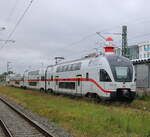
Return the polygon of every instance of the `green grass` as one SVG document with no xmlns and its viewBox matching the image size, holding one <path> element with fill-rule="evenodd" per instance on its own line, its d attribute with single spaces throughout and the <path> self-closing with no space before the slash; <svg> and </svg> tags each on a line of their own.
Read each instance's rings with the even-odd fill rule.
<svg viewBox="0 0 150 137">
<path fill-rule="evenodd" d="M 107 106 L 100 104 L 95 104 L 88 102 L 84 100 L 78 100 L 70 99 L 66 97 L 58 96 L 43 94 L 37 91 L 23 90 L 18 88 L 6 87 L 0 87 L 0 96 L 6 97 L 11 100 L 19 104 L 33 112 L 39 115 L 47 118 L 62 127 L 73 135 L 77 137 L 150 137 L 150 114 L 149 110 L 150 104 L 149 98 L 147 101 L 141 99 L 134 101 L 131 105 L 127 106 L 122 106 L 124 105 L 119 106 L 111 105 Z M 139 108 L 135 105 L 139 105 L 141 102 L 145 104 L 148 102 L 149 105 L 147 110 L 140 107 Z"/>
<path fill-rule="evenodd" d="M 144 96 L 140 97 L 136 97 L 138 98 L 136 99 L 131 103 L 133 104 L 130 104 L 130 107 L 136 108 L 142 110 L 150 112 L 150 96 Z"/>
<path fill-rule="evenodd" d="M 138 100 L 149 101 L 150 101 L 150 96 L 146 95 L 142 96 L 137 97 Z"/>
</svg>

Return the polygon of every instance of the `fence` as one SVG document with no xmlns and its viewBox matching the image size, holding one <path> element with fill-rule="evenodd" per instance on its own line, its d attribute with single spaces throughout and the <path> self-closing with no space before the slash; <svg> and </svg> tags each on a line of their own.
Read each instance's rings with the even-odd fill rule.
<svg viewBox="0 0 150 137">
<path fill-rule="evenodd" d="M 133 60 L 133 64 L 135 69 L 136 75 L 136 82 L 137 92 L 139 95 L 143 95 L 143 94 L 145 95 L 150 94 L 150 59 L 139 59 L 137 60 Z"/>
</svg>

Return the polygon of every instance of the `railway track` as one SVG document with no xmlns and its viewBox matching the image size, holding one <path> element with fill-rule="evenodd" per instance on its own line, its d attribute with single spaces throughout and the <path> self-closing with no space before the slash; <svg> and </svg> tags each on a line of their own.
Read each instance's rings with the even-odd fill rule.
<svg viewBox="0 0 150 137">
<path fill-rule="evenodd" d="M 53 135 L 41 125 L 35 121 L 31 119 L 26 115 L 16 108 L 11 104 L 9 103 L 4 99 L 0 97 L 0 106 L 1 110 L 0 117 L 2 120 L 0 120 L 1 130 L 2 132 L 3 130 L 4 135 L 1 135 L 0 133 L 0 136 L 9 137 L 56 137 Z"/>
<path fill-rule="evenodd" d="M 3 137 L 13 137 L 13 136 L 6 125 L 1 119 L 0 121 L 0 128 L 1 126 L 0 132 L 0 136 Z"/>
</svg>

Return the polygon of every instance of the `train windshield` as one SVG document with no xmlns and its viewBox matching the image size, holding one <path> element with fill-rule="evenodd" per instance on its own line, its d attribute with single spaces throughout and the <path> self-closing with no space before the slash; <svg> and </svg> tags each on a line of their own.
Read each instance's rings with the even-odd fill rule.
<svg viewBox="0 0 150 137">
<path fill-rule="evenodd" d="M 106 57 L 109 63 L 110 67 L 112 71 L 113 77 L 114 75 L 114 80 L 118 82 L 132 82 L 133 76 L 133 69 L 132 64 L 130 60 L 124 57 L 115 55 L 107 55 Z"/>
<path fill-rule="evenodd" d="M 120 79 L 126 79 L 128 75 L 128 71 L 129 71 L 128 67 L 115 67 L 116 75 L 117 78 Z"/>
</svg>

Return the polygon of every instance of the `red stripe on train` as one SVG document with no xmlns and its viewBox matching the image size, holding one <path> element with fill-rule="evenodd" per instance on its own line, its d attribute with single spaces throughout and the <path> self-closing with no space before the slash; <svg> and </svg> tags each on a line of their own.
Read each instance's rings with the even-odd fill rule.
<svg viewBox="0 0 150 137">
<path fill-rule="evenodd" d="M 80 78 L 70 78 L 62 79 L 64 78 L 61 79 L 60 77 L 59 79 L 55 79 L 51 80 L 52 79 L 47 79 L 46 81 L 87 81 L 92 83 L 97 86 L 100 90 L 106 93 L 111 93 L 111 91 L 105 89 L 100 86 L 96 81 L 92 79 Z M 46 80 L 42 80 L 34 79 L 32 80 L 26 80 L 24 81 L 31 82 L 35 82 L 36 80 L 36 82 L 40 81 L 44 81 Z M 22 80 L 13 80 L 11 81 L 20 82 L 24 80 Z"/>
</svg>

